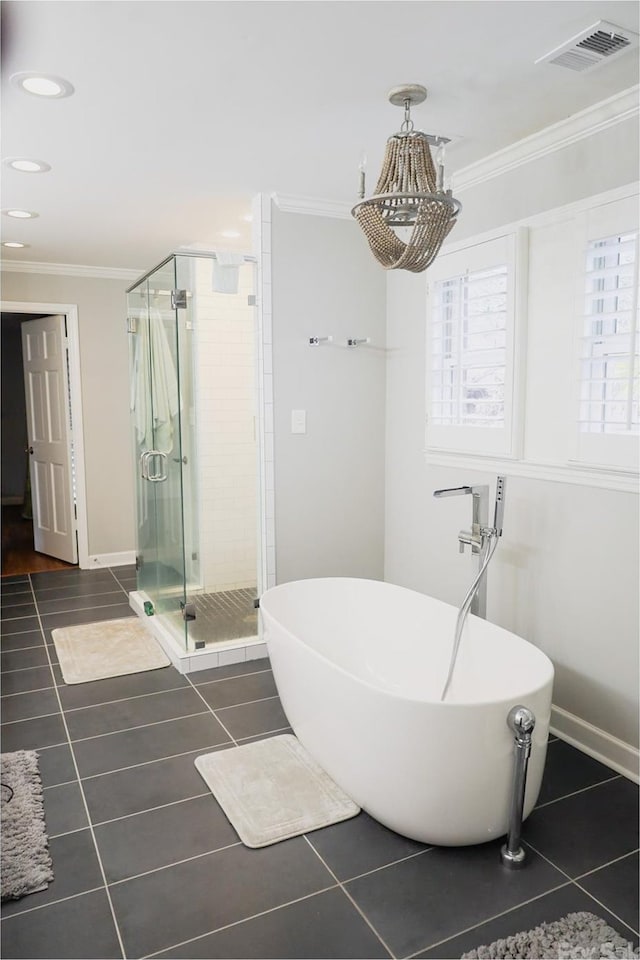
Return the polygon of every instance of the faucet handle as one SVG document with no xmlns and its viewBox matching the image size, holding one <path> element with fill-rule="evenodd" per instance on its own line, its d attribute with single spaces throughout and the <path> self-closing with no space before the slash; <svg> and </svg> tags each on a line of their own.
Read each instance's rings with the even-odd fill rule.
<svg viewBox="0 0 640 960">
<path fill-rule="evenodd" d="M 457 487 L 440 489 L 434 491 L 433 496 L 437 498 L 456 496 L 471 494 L 473 493 L 472 487 L 466 485 Z"/>
</svg>

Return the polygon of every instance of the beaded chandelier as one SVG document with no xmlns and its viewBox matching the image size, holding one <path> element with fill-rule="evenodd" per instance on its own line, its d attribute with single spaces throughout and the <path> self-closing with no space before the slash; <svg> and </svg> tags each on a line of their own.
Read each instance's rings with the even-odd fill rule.
<svg viewBox="0 0 640 960">
<path fill-rule="evenodd" d="M 410 116 L 411 105 L 426 100 L 427 88 L 414 84 L 393 88 L 389 94 L 390 103 L 404 107 L 405 115 L 400 131 L 388 138 L 383 164 L 374 195 L 365 199 L 365 183 L 364 164 L 360 166 L 360 201 L 350 211 L 362 229 L 375 257 L 385 269 L 404 269 L 416 273 L 424 271 L 435 259 L 445 239 L 455 224 L 461 205 L 444 186 L 444 148 L 449 139 L 416 131 Z M 430 147 L 435 146 L 438 151 L 435 165 Z"/>
</svg>

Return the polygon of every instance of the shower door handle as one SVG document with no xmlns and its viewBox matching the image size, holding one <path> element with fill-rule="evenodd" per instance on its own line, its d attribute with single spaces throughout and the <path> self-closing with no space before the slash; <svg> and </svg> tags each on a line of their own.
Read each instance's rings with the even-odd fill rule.
<svg viewBox="0 0 640 960">
<path fill-rule="evenodd" d="M 154 450 L 143 452 L 140 458 L 142 479 L 152 483 L 165 482 L 168 478 L 166 469 L 167 461 L 167 454 Z M 150 467 L 152 458 L 156 458 L 156 462 L 153 467 L 153 473 Z"/>
</svg>

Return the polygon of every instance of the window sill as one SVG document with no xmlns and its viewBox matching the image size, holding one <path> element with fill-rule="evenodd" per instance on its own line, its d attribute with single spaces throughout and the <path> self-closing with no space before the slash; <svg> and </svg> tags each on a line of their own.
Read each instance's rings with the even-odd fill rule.
<svg viewBox="0 0 640 960">
<path fill-rule="evenodd" d="M 480 456 L 473 454 L 451 453 L 425 448 L 423 451 L 429 465 L 447 467 L 463 467 L 491 473 L 503 473 L 512 476 L 600 488 L 632 493 L 639 493 L 638 471 L 590 467 L 575 464 L 547 463 L 525 460 L 517 460 L 498 456 L 494 457 Z"/>
</svg>

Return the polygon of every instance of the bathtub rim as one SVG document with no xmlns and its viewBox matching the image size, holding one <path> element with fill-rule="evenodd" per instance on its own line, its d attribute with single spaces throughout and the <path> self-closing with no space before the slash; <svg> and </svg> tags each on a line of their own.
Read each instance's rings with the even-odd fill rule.
<svg viewBox="0 0 640 960">
<path fill-rule="evenodd" d="M 525 696 L 534 694 L 544 689 L 549 685 L 552 691 L 555 674 L 555 669 L 553 663 L 546 653 L 534 644 L 517 634 L 487 620 L 491 625 L 509 634 L 519 642 L 530 647 L 543 658 L 541 665 L 546 661 L 548 677 L 519 696 L 511 695 L 489 700 L 447 700 L 419 698 L 399 693 L 382 686 L 377 686 L 368 680 L 347 670 L 341 665 L 302 640 L 283 624 L 267 611 L 267 616 L 271 617 L 291 640 L 311 653 L 313 657 L 336 670 L 349 679 L 373 691 L 410 704 L 418 704 L 451 709 L 474 709 L 504 705 L 510 707 Z M 427 594 L 386 581 L 351 577 L 310 577 L 275 585 L 265 590 L 260 597 L 260 611 L 262 616 L 263 608 L 263 599 L 266 595 L 297 583 L 344 581 L 388 586 L 436 601 L 456 610 L 454 606 Z M 264 628 L 264 639 L 269 651 L 269 632 L 267 624 L 263 624 Z"/>
</svg>

